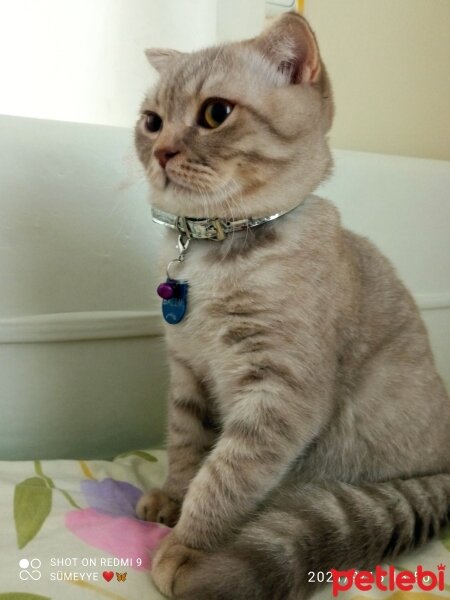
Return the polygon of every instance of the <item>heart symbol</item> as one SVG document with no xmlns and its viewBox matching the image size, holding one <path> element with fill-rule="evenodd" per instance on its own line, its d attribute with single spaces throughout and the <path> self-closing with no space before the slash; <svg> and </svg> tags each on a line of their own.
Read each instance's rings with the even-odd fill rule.
<svg viewBox="0 0 450 600">
<path fill-rule="evenodd" d="M 103 574 L 103 578 L 108 582 L 112 581 L 111 580 L 114 576 L 114 572 L 110 571 L 104 571 Z"/>
</svg>

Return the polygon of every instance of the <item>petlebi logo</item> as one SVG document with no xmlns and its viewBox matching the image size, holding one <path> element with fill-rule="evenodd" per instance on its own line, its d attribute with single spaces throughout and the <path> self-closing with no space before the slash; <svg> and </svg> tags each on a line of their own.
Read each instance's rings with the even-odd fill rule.
<svg viewBox="0 0 450 600">
<path fill-rule="evenodd" d="M 42 575 L 40 570 L 41 564 L 41 560 L 37 558 L 33 558 L 30 560 L 26 558 L 22 558 L 19 562 L 20 571 L 19 572 L 19 578 L 23 581 L 32 580 L 37 581 L 41 579 Z"/>
<path fill-rule="evenodd" d="M 348 591 L 353 585 L 360 591 L 371 591 L 374 587 L 382 591 L 410 591 L 416 584 L 422 591 L 429 591 L 437 589 L 443 592 L 445 585 L 445 564 L 439 564 L 436 572 L 425 569 L 419 564 L 414 572 L 405 570 L 396 572 L 396 570 L 393 566 L 389 566 L 387 570 L 377 565 L 374 572 L 370 571 L 358 571 L 354 569 L 342 571 L 331 569 L 330 571 L 332 579 L 332 591 L 333 597 L 337 597 L 341 591 Z"/>
</svg>

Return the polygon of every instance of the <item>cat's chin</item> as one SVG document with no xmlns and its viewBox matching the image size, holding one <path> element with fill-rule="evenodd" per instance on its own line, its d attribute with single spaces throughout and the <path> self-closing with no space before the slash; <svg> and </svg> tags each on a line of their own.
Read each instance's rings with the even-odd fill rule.
<svg viewBox="0 0 450 600">
<path fill-rule="evenodd" d="M 171 174 L 166 174 L 166 180 L 164 189 L 171 189 L 177 193 L 186 194 L 190 196 L 194 195 L 198 198 L 205 197 L 217 198 L 219 197 L 223 198 L 229 191 L 230 182 L 226 181 L 220 185 L 213 187 L 203 182 L 199 183 L 195 181 L 191 182 L 183 178 L 177 177 Z"/>
<path fill-rule="evenodd" d="M 185 193 L 186 194 L 192 194 L 193 190 L 193 188 L 185 183 L 182 183 L 174 180 L 170 178 L 166 178 L 166 182 L 164 188 L 165 190 L 169 189 L 181 194 Z"/>
<path fill-rule="evenodd" d="M 162 191 L 163 193 L 170 192 L 182 196 L 183 194 L 188 196 L 192 196 L 193 194 L 200 195 L 201 191 L 198 185 L 177 177 L 171 174 L 170 175 L 166 173 L 165 175 L 164 182 L 158 186 Z"/>
<path fill-rule="evenodd" d="M 161 210 L 181 216 L 197 218 L 210 217 L 210 218 L 235 216 L 230 214 L 230 200 L 228 197 L 231 193 L 231 188 L 236 195 L 236 184 L 226 183 L 218 189 L 212 190 L 206 190 L 184 182 L 180 182 L 168 176 L 164 186 L 153 186 L 153 190 L 151 204 Z"/>
</svg>

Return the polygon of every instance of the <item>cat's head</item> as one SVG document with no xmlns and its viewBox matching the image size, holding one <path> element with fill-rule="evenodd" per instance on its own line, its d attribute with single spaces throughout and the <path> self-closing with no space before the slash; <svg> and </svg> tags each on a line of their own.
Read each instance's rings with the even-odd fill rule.
<svg viewBox="0 0 450 600">
<path fill-rule="evenodd" d="M 283 16 L 258 37 L 248 41 L 228 44 L 191 53 L 154 49 L 146 51 L 148 59 L 160 74 L 159 82 L 144 100 L 135 133 L 137 151 L 152 187 L 151 203 L 159 208 L 182 216 L 203 217 L 256 217 L 291 208 L 297 204 L 323 180 L 330 170 L 331 160 L 325 137 L 334 117 L 330 83 L 320 56 L 315 37 L 305 19 L 292 12 Z"/>
</svg>

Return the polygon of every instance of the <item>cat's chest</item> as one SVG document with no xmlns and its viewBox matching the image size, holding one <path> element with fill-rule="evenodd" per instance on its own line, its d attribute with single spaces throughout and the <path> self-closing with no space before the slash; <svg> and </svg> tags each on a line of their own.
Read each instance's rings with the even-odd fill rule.
<svg viewBox="0 0 450 600">
<path fill-rule="evenodd" d="M 228 314 L 233 308 L 233 302 L 240 296 L 247 296 L 254 304 L 255 298 L 250 298 L 252 289 L 259 287 L 258 281 L 264 278 L 264 265 L 252 266 L 250 261 L 243 258 L 218 260 L 213 260 L 205 247 L 192 248 L 183 264 L 177 267 L 176 278 L 182 281 L 186 281 L 188 286 L 187 297 L 187 311 L 180 328 L 169 329 L 171 333 L 183 335 L 188 334 L 201 339 L 210 338 L 210 330 L 219 327 Z"/>
<path fill-rule="evenodd" d="M 239 344 L 229 343 L 237 337 L 245 336 L 256 330 L 270 332 L 286 329 L 286 337 L 294 343 L 300 323 L 308 321 L 310 312 L 316 309 L 316 287 L 324 286 L 329 269 L 320 267 L 324 262 L 322 245 L 310 224 L 306 208 L 297 215 L 290 215 L 254 235 L 253 244 L 245 237 L 239 245 L 235 239 L 221 243 L 205 240 L 192 240 L 185 256 L 185 260 L 171 271 L 171 277 L 188 282 L 186 315 L 178 324 L 165 326 L 168 348 L 193 367 L 200 377 L 215 380 L 233 364 L 246 358 L 241 353 L 236 357 Z M 162 269 L 176 256 L 176 235 L 168 235 L 162 251 Z"/>
<path fill-rule="evenodd" d="M 282 267 L 276 260 L 269 261 L 264 253 L 254 252 L 247 257 L 241 255 L 227 256 L 217 259 L 211 251 L 211 246 L 214 242 L 200 242 L 193 241 L 184 261 L 173 270 L 173 276 L 188 283 L 186 316 L 176 325 L 166 324 L 166 335 L 170 348 L 176 348 L 176 352 L 183 355 L 194 366 L 209 377 L 225 359 L 222 339 L 232 323 L 251 318 L 261 310 L 261 303 L 268 309 L 268 300 L 275 294 L 276 280 Z"/>
</svg>

